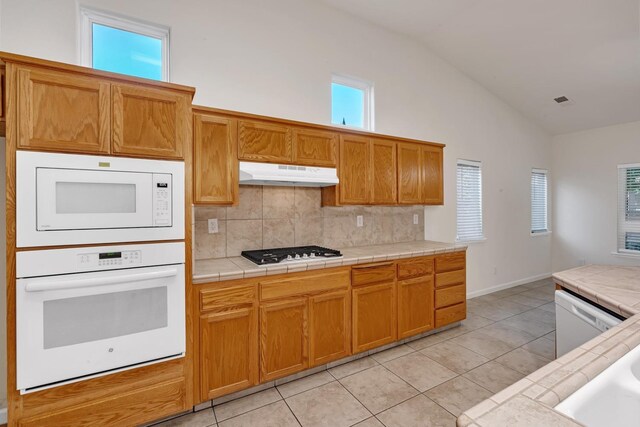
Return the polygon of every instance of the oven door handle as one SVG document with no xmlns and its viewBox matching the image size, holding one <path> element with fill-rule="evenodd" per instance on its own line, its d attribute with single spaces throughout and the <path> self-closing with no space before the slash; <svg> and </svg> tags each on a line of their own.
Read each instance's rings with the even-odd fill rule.
<svg viewBox="0 0 640 427">
<path fill-rule="evenodd" d="M 176 276 L 178 273 L 178 269 L 174 267 L 150 272 L 126 274 L 108 277 L 100 277 L 81 279 L 66 279 L 52 280 L 28 283 L 25 286 L 25 291 L 29 292 L 52 291 L 70 289 L 85 288 L 98 286 L 122 284 L 122 283 L 143 281 Z"/>
</svg>

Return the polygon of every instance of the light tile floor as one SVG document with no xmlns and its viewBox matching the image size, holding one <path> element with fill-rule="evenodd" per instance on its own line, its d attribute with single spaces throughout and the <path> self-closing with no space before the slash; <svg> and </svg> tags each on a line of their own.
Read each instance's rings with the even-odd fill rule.
<svg viewBox="0 0 640 427">
<path fill-rule="evenodd" d="M 222 427 L 257 426 L 285 427 L 290 426 L 351 426 L 368 427 L 455 426 L 456 417 L 466 410 L 555 359 L 555 325 L 554 286 L 549 278 L 468 300 L 468 317 L 461 326 L 408 343 L 334 368 L 201 411 L 166 421 L 156 426 Z"/>
</svg>

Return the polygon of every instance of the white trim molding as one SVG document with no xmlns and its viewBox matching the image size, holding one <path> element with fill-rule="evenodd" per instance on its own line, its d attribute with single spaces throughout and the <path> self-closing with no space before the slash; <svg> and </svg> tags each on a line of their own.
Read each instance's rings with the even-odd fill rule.
<svg viewBox="0 0 640 427">
<path fill-rule="evenodd" d="M 497 285 L 487 288 L 467 293 L 467 299 L 471 299 L 477 297 L 493 293 L 502 290 L 545 279 L 552 277 L 552 273 L 544 273 L 539 275 L 528 277 L 510 282 Z"/>
<path fill-rule="evenodd" d="M 88 67 L 93 67 L 93 54 L 92 50 L 93 46 L 93 25 L 94 23 L 155 38 L 160 39 L 162 43 L 162 81 L 169 81 L 170 77 L 169 69 L 170 59 L 170 27 L 152 23 L 97 9 L 81 5 L 79 8 L 79 37 L 80 65 Z"/>
<path fill-rule="evenodd" d="M 331 83 L 333 83 L 358 89 L 364 92 L 363 128 L 355 127 L 357 126 L 339 125 L 349 128 L 360 130 L 364 129 L 373 132 L 374 130 L 374 83 L 360 78 L 338 73 L 332 73 L 332 78 Z M 330 123 L 332 122 L 330 117 Z"/>
</svg>

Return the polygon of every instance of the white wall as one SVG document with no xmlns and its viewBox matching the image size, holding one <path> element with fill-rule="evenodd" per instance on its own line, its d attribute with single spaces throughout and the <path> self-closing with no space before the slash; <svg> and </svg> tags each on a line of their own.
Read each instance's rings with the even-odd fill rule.
<svg viewBox="0 0 640 427">
<path fill-rule="evenodd" d="M 330 123 L 330 80 L 332 72 L 354 75 L 375 82 L 376 131 L 385 133 L 446 143 L 445 160 L 445 206 L 425 208 L 427 238 L 448 241 L 455 240 L 455 163 L 457 157 L 483 161 L 485 242 L 472 245 L 469 250 L 468 287 L 471 293 L 478 294 L 502 285 L 543 276 L 551 271 L 550 237 L 530 237 L 529 182 L 531 167 L 550 168 L 550 137 L 512 108 L 415 42 L 337 11 L 317 1 L 301 0 L 186 1 L 156 0 L 83 0 L 83 4 L 166 25 L 171 26 L 171 81 L 198 87 L 194 103 L 319 123 Z M 75 0 L 1 0 L 0 23 L 0 50 L 71 63 L 79 63 L 77 24 L 77 4 Z M 5 383 L 0 375 L 1 390 Z"/>
<path fill-rule="evenodd" d="M 553 155 L 554 219 L 555 227 L 553 236 L 552 259 L 552 271 L 559 271 L 585 263 L 640 265 L 640 258 L 625 258 L 611 254 L 617 247 L 617 164 L 640 163 L 640 121 L 557 136 L 553 138 Z"/>
<path fill-rule="evenodd" d="M 333 71 L 357 76 L 375 82 L 376 131 L 446 143 L 445 160 L 445 207 L 426 208 L 427 238 L 452 241 L 455 237 L 455 161 L 457 157 L 483 161 L 486 242 L 472 246 L 469 251 L 469 290 L 473 292 L 550 272 L 550 237 L 531 238 L 529 234 L 529 176 L 532 167 L 550 168 L 550 136 L 499 99 L 412 40 L 372 25 L 331 8 L 320 1 L 302 0 L 187 1 L 155 0 L 85 0 L 80 3 L 171 26 L 171 80 L 198 87 L 194 103 L 319 123 L 330 122 L 330 78 Z M 1 23 L 2 50 L 67 62 L 78 62 L 77 35 L 77 5 L 75 0 L 3 0 Z"/>
</svg>

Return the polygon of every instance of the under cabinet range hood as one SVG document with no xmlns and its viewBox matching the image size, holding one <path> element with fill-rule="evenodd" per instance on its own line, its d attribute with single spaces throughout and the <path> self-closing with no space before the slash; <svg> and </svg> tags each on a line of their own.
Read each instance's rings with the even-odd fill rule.
<svg viewBox="0 0 640 427">
<path fill-rule="evenodd" d="M 285 186 L 322 187 L 337 185 L 339 181 L 336 168 L 309 166 L 275 164 L 251 162 L 240 162 L 239 167 L 239 180 L 241 185 L 262 185 Z"/>
</svg>

